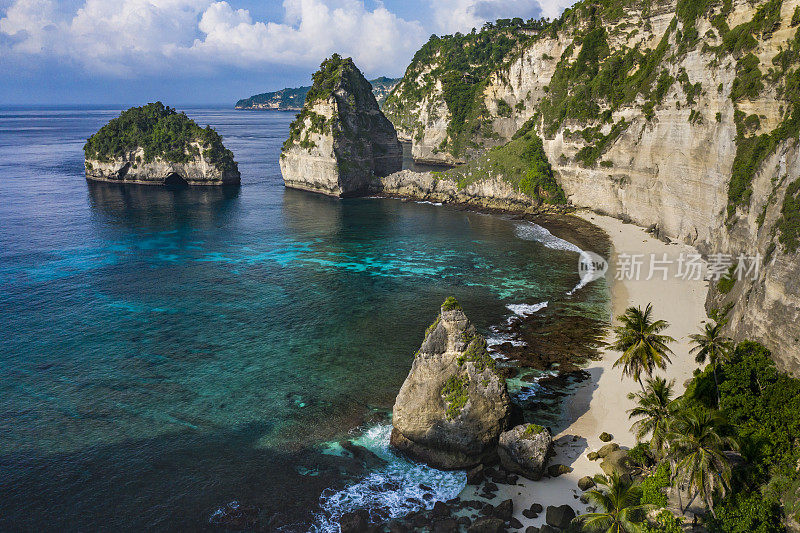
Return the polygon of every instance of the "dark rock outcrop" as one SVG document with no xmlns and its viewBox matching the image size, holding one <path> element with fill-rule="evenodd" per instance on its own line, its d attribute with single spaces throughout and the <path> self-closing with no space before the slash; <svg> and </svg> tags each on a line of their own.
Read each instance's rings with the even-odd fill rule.
<svg viewBox="0 0 800 533">
<path fill-rule="evenodd" d="M 507 531 L 505 524 L 502 519 L 490 517 L 483 517 L 478 519 L 467 529 L 468 533 L 503 533 Z"/>
<path fill-rule="evenodd" d="M 314 82 L 307 94 L 303 108 L 291 126 L 290 136 L 284 144 L 280 159 L 280 167 L 286 186 L 340 197 L 366 194 L 375 178 L 399 171 L 402 167 L 402 149 L 393 126 L 379 109 L 371 86 L 350 58 L 341 58 L 337 53 L 325 60 L 313 77 Z"/>
<path fill-rule="evenodd" d="M 595 483 L 593 479 L 589 476 L 583 476 L 578 482 L 578 486 L 581 491 L 586 491 L 594 487 Z"/>
<path fill-rule="evenodd" d="M 568 505 L 565 504 L 560 506 L 548 506 L 546 510 L 546 523 L 551 526 L 561 529 L 567 529 L 576 515 L 573 509 Z"/>
<path fill-rule="evenodd" d="M 506 428 L 510 414 L 510 401 L 505 381 L 496 371 L 494 362 L 487 352 L 485 339 L 477 333 L 454 298 L 448 298 L 442 306 L 440 315 L 428 329 L 421 347 L 416 355 L 410 372 L 397 397 L 393 412 L 392 446 L 415 459 L 441 469 L 469 468 L 480 463 L 496 459 L 496 449 L 500 434 Z"/>
</svg>

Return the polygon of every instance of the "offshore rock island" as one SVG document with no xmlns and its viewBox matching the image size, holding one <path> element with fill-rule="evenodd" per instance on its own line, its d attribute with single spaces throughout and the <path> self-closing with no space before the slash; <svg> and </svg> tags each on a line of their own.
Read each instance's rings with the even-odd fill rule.
<svg viewBox="0 0 800 533">
<path fill-rule="evenodd" d="M 336 54 L 323 62 L 320 68 L 313 76 L 314 82 L 306 97 L 304 106 L 291 126 L 289 138 L 284 143 L 280 158 L 280 167 L 286 186 L 341 197 L 368 194 L 376 178 L 401 170 L 402 164 L 402 149 L 393 126 L 381 112 L 369 83 L 350 59 Z"/>
<path fill-rule="evenodd" d="M 211 127 L 201 128 L 193 120 L 160 102 L 125 110 L 120 116 L 112 120 L 89 138 L 84 147 L 85 159 L 85 175 L 89 180 L 123 183 L 131 183 L 179 187 L 191 185 L 231 185 L 240 183 L 240 174 L 232 152 L 225 147 L 219 134 Z"/>
</svg>

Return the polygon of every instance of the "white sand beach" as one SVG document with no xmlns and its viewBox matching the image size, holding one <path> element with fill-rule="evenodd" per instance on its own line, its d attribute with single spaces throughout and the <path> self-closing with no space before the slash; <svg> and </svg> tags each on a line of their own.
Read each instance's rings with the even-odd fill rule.
<svg viewBox="0 0 800 533">
<path fill-rule="evenodd" d="M 586 513 L 586 506 L 579 501 L 578 479 L 602 473 L 599 461 L 588 461 L 586 454 L 601 447 L 600 434 L 605 431 L 613 435 L 613 441 L 624 448 L 635 446 L 635 438 L 631 433 L 627 412 L 634 404 L 627 397 L 629 393 L 639 390 L 639 384 L 632 379 L 622 376 L 621 368 L 612 368 L 619 354 L 605 349 L 601 360 L 591 363 L 586 369 L 592 377 L 577 385 L 573 395 L 564 400 L 563 427 L 554 428 L 557 455 L 549 464 L 560 463 L 574 468 L 572 472 L 556 478 L 544 478 L 538 483 L 521 478 L 518 485 L 500 485 L 496 497 L 489 503 L 496 504 L 510 497 L 514 502 L 514 516 L 526 526 L 541 526 L 545 520 L 545 512 L 533 520 L 525 518 L 521 513 L 535 502 L 544 506 L 568 504 L 579 513 Z M 643 228 L 609 217 L 585 212 L 578 215 L 604 230 L 610 237 L 613 248 L 609 271 L 606 276 L 610 283 L 613 315 L 618 316 L 629 306 L 645 306 L 652 301 L 655 318 L 667 320 L 671 325 L 665 333 L 674 337 L 672 363 L 662 374 L 676 381 L 676 394 L 682 393 L 684 384 L 697 366 L 691 355 L 688 336 L 696 332 L 706 316 L 704 305 L 708 282 L 701 280 L 687 280 L 675 277 L 678 271 L 677 264 L 670 264 L 666 282 L 660 271 L 649 281 L 650 253 L 661 259 L 666 252 L 667 258 L 676 262 L 681 254 L 697 254 L 692 247 L 679 243 L 667 244 L 650 236 Z M 619 254 L 645 254 L 640 279 L 614 280 Z M 476 487 L 468 486 L 461 495 L 461 499 L 482 499 L 476 496 Z"/>
</svg>

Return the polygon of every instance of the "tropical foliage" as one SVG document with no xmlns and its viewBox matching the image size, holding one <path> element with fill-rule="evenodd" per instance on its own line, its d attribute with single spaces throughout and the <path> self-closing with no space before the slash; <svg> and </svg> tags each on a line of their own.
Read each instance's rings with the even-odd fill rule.
<svg viewBox="0 0 800 533">
<path fill-rule="evenodd" d="M 704 410 L 681 409 L 677 413 L 671 425 L 669 458 L 674 462 L 674 477 L 680 485 L 686 486 L 692 492 L 700 497 L 713 514 L 714 496 L 724 496 L 731 488 L 732 466 L 724 452 L 736 446 L 734 441 L 724 435 L 726 424 L 721 413 Z"/>
<path fill-rule="evenodd" d="M 800 520 L 800 380 L 778 371 L 768 350 L 757 343 L 746 341 L 735 345 L 721 333 L 724 313 L 715 313 L 712 322 L 703 326 L 700 333 L 690 337 L 696 361 L 707 366 L 696 371 L 683 396 L 673 398 L 674 382 L 658 377 L 647 378 L 640 391 L 629 396 L 636 404 L 628 413 L 635 422 L 631 428 L 640 443 L 629 452 L 630 464 L 636 465 L 644 477 L 639 485 L 629 485 L 625 491 L 595 491 L 604 495 L 601 511 L 577 518 L 584 526 L 609 531 L 677 532 L 682 531 L 681 520 L 666 511 L 641 523 L 631 519 L 635 505 L 647 505 L 661 509 L 667 505 L 665 487 L 680 487 L 680 502 L 684 508 L 698 503 L 709 512 L 702 520 L 705 528 L 713 533 L 776 532 L 785 530 L 784 519 Z M 624 365 L 625 373 L 636 380 L 649 369 L 666 365 L 641 363 L 665 348 L 670 338 L 662 334 L 667 324 L 652 317 L 650 305 L 645 309 L 629 308 L 616 329 L 615 349 L 624 352 L 617 365 Z"/>
<path fill-rule="evenodd" d="M 622 323 L 614 328 L 615 340 L 610 347 L 614 350 L 622 352 L 622 356 L 614 363 L 614 367 L 622 366 L 624 374 L 637 380 L 644 391 L 641 379 L 642 372 L 650 376 L 656 368 L 665 369 L 667 364 L 671 362 L 669 355 L 673 352 L 667 345 L 675 340 L 671 336 L 660 334 L 670 326 L 665 320 L 653 320 L 652 304 L 648 304 L 644 310 L 639 307 L 629 307 L 624 314 L 617 318 Z"/>
<path fill-rule="evenodd" d="M 594 477 L 594 481 L 599 488 L 588 491 L 586 495 L 590 501 L 598 507 L 599 511 L 581 515 L 576 519 L 582 526 L 584 531 L 595 532 L 624 533 L 639 533 L 642 529 L 642 524 L 648 511 L 655 506 L 641 503 L 642 489 L 636 485 L 628 478 L 613 474 L 608 477 L 600 475 Z"/>
<path fill-rule="evenodd" d="M 703 364 L 708 359 L 714 376 L 715 386 L 717 393 L 718 405 L 720 400 L 717 373 L 717 368 L 718 364 L 727 360 L 733 347 L 732 341 L 727 337 L 722 334 L 723 323 L 713 323 L 706 323 L 701 333 L 689 336 L 694 346 L 691 351 L 695 356 L 696 363 Z"/>
<path fill-rule="evenodd" d="M 674 380 L 668 381 L 662 377 L 649 378 L 643 391 L 633 394 L 632 398 L 636 400 L 636 407 L 628 411 L 630 418 L 639 418 L 631 428 L 639 442 L 649 435 L 653 436 L 650 445 L 657 454 L 663 450 L 669 430 L 669 424 L 675 412 L 675 405 L 673 401 Z"/>
</svg>

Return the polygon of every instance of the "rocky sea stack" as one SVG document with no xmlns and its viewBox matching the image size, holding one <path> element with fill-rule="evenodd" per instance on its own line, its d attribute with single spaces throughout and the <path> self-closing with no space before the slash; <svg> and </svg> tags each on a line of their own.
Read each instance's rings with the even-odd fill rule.
<svg viewBox="0 0 800 533">
<path fill-rule="evenodd" d="M 380 110 L 370 85 L 350 58 L 343 58 L 336 54 L 325 60 L 313 77 L 313 84 L 306 97 L 303 108 L 291 126 L 290 136 L 285 142 L 281 153 L 280 166 L 286 186 L 341 197 L 367 193 L 372 185 L 374 178 L 387 175 L 402 169 L 402 150 L 394 127 Z"/>
<path fill-rule="evenodd" d="M 114 182 L 162 185 L 178 187 L 189 185 L 218 185 L 239 184 L 240 174 L 232 152 L 225 148 L 218 133 L 209 126 L 202 128 L 181 112 L 157 102 L 129 109 L 111 121 L 90 137 L 84 147 L 86 177 L 93 180 Z"/>
<path fill-rule="evenodd" d="M 505 381 L 496 371 L 494 361 L 487 352 L 485 339 L 477 333 L 455 298 L 448 298 L 441 307 L 441 313 L 427 331 L 421 347 L 417 353 L 411 369 L 397 397 L 393 412 L 392 446 L 413 458 L 440 469 L 467 468 L 483 462 L 490 462 L 496 459 L 498 439 L 508 424 L 511 413 L 511 405 Z"/>
</svg>

